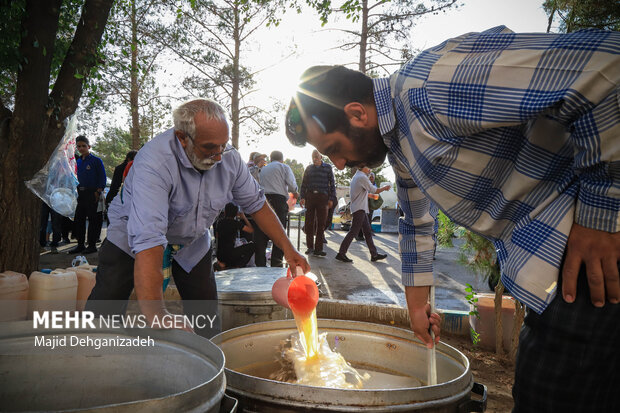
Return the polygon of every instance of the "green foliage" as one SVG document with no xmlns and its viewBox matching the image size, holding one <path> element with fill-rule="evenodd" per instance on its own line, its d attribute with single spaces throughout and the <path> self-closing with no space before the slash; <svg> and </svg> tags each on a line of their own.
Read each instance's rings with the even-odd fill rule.
<svg viewBox="0 0 620 413">
<path fill-rule="evenodd" d="M 459 262 L 475 273 L 482 276 L 484 280 L 490 280 L 494 282 L 498 281 L 500 277 L 500 268 L 497 261 L 495 248 L 489 240 L 473 232 L 466 230 L 463 236 L 465 242 L 461 248 Z"/>
<path fill-rule="evenodd" d="M 478 299 L 474 290 L 472 286 L 467 282 L 465 290 L 466 294 L 465 298 L 470 305 L 471 311 L 470 309 L 469 315 L 480 319 L 478 308 Z M 480 335 L 473 327 L 470 327 L 470 333 L 472 340 L 474 346 L 477 346 L 481 340 Z"/>
<path fill-rule="evenodd" d="M 92 149 L 103 162 L 107 176 L 111 179 L 115 167 L 123 162 L 127 154 L 131 149 L 131 135 L 129 132 L 116 127 L 106 129 L 102 137 L 97 138 L 96 142 L 92 145 Z M 147 142 L 144 138 L 142 143 Z"/>
<path fill-rule="evenodd" d="M 556 20 L 559 24 L 559 32 L 568 33 L 587 28 L 595 28 L 613 30 L 617 31 L 620 30 L 620 2 L 617 0 L 546 0 L 543 4 L 543 8 L 550 17 L 550 21 Z"/>
<path fill-rule="evenodd" d="M 127 116 L 131 116 L 133 108 L 138 112 L 138 123 L 132 126 L 140 129 L 143 123 L 142 116 L 151 116 L 150 123 L 162 123 L 162 117 L 169 117 L 169 111 L 160 110 L 169 108 L 169 104 L 161 95 L 154 79 L 159 70 L 158 57 L 163 47 L 154 40 L 169 28 L 163 23 L 167 11 L 163 0 L 118 0 L 113 6 L 99 55 L 100 65 L 96 71 L 91 71 L 88 78 L 88 87 L 85 92 L 88 101 L 84 109 L 95 119 L 106 114 L 118 114 L 120 107 L 125 108 Z M 160 116 L 157 120 L 153 119 L 154 114 Z"/>
<path fill-rule="evenodd" d="M 3 17 L 0 21 L 0 60 L 0 98 L 5 105 L 11 106 L 13 101 L 17 79 L 17 74 L 21 60 L 19 51 L 20 39 L 20 25 L 25 9 L 25 0 L 20 1 L 6 2 L 0 3 L 0 12 Z"/>
<path fill-rule="evenodd" d="M 284 163 L 289 166 L 292 170 L 295 177 L 298 189 L 298 192 L 301 187 L 303 176 L 305 169 L 304 165 L 292 159 L 285 159 Z"/>
<path fill-rule="evenodd" d="M 0 41 L 0 99 L 8 108 L 13 106 L 15 90 L 17 83 L 17 74 L 23 63 L 23 58 L 20 53 L 21 34 L 21 23 L 25 13 L 26 0 L 16 0 L 7 2 L 0 2 Z M 40 50 L 44 56 L 49 52 L 53 53 L 50 80 L 50 84 L 56 79 L 62 63 L 73 38 L 76 26 L 80 16 L 83 0 L 66 0 L 62 2 L 55 44 L 52 51 L 42 47 L 36 42 L 32 45 Z"/>
<path fill-rule="evenodd" d="M 353 168 L 348 168 L 347 166 L 344 170 L 339 170 L 334 167 L 334 174 L 335 182 L 336 186 L 349 186 L 350 184 L 351 179 L 354 175 Z"/>
<path fill-rule="evenodd" d="M 323 157 L 323 161 L 333 166 L 335 182 L 337 186 L 349 186 L 352 178 L 356 172 L 356 168 L 345 167 L 345 169 L 341 170 L 336 169 L 335 167 L 327 157 Z M 386 182 L 390 182 L 384 174 L 383 176 L 383 171 L 389 166 L 386 162 L 380 166 L 371 170 L 375 175 L 375 184 L 379 185 L 378 184 Z"/>
<path fill-rule="evenodd" d="M 441 211 L 439 211 L 437 217 L 439 225 L 437 235 L 437 242 L 439 246 L 446 247 L 454 247 L 453 239 L 456 235 L 456 231 L 458 226 L 454 223 Z"/>
</svg>

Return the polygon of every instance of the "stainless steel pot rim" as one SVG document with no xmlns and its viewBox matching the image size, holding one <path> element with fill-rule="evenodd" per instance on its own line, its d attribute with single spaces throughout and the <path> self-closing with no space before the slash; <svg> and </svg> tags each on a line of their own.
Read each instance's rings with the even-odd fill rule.
<svg viewBox="0 0 620 413">
<path fill-rule="evenodd" d="M 432 409 L 434 406 L 441 407 L 455 403 L 463 399 L 463 397 L 470 393 L 474 385 L 473 377 L 465 390 L 437 400 L 428 400 L 417 402 L 368 406 L 364 405 L 364 411 L 374 413 L 410 411 L 413 409 Z M 345 405 L 318 403 L 301 402 L 294 400 L 286 399 L 287 407 L 297 407 L 306 409 L 311 408 L 316 408 L 318 409 L 328 407 L 330 411 L 334 411 L 351 412 L 352 405 Z M 229 387 L 226 389 L 233 394 L 258 400 L 269 403 L 273 403 L 273 396 L 258 394 Z M 300 386 L 303 387 L 313 387 L 311 386 Z"/>
<path fill-rule="evenodd" d="M 278 381 L 250 375 L 226 368 L 225 370 L 231 381 L 249 379 L 274 386 L 280 386 L 284 389 L 308 389 L 319 390 L 326 393 L 340 393 L 344 391 L 350 394 L 362 394 L 367 395 L 375 393 L 379 395 L 388 391 L 392 393 L 408 393 L 414 391 L 430 391 L 463 381 L 469 375 L 467 391 L 471 390 L 473 383 L 471 376 L 469 360 L 455 348 L 447 344 L 440 342 L 437 347 L 438 352 L 445 356 L 456 360 L 462 364 L 464 369 L 460 375 L 450 380 L 431 386 L 391 389 L 336 389 L 314 386 L 303 385 Z M 387 335 L 392 335 L 399 339 L 413 341 L 418 345 L 423 346 L 422 342 L 414 336 L 411 331 L 396 327 L 357 321 L 325 319 L 318 319 L 319 330 L 347 330 L 369 332 L 364 326 L 372 326 L 371 334 L 380 330 Z M 211 339 L 217 345 L 221 344 L 223 338 L 233 338 L 259 332 L 279 330 L 296 330 L 295 320 L 277 320 L 258 323 L 234 328 L 221 333 Z M 343 327 L 343 323 L 358 327 L 354 329 Z M 453 354 L 459 355 L 458 360 Z"/>
<path fill-rule="evenodd" d="M 180 330 L 135 329 L 121 329 L 104 328 L 89 332 L 90 335 L 103 335 L 107 334 L 131 336 L 136 336 L 146 331 L 162 345 L 179 348 L 180 345 L 200 357 L 208 359 L 218 371 L 211 378 L 198 385 L 177 393 L 171 393 L 162 397 L 149 399 L 149 401 L 159 401 L 179 397 L 193 393 L 198 393 L 206 389 L 213 383 L 222 380 L 221 390 L 217 392 L 223 395 L 226 387 L 225 364 L 225 355 L 221 349 L 210 340 L 199 337 L 208 343 L 199 344 L 209 346 L 207 350 L 203 347 L 198 348 L 192 344 L 198 335 Z M 0 339 L 17 339 L 30 337 L 33 333 L 32 321 L 16 321 L 11 323 L 11 330 L 5 329 L 0 330 Z M 84 334 L 86 330 L 75 328 L 69 328 L 47 329 L 41 328 L 36 330 L 38 335 L 59 335 Z M 141 403 L 144 399 L 107 405 L 106 408 L 112 406 L 121 407 Z M 177 336 L 180 342 L 170 341 L 171 336 Z M 217 360 L 210 360 L 213 356 L 222 358 Z M 208 355 L 202 352 L 209 351 Z"/>
</svg>

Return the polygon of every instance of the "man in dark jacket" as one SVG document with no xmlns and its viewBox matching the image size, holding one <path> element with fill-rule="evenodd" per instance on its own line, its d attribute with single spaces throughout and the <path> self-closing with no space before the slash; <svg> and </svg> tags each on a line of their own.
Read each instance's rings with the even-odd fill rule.
<svg viewBox="0 0 620 413">
<path fill-rule="evenodd" d="M 108 193 L 106 196 L 106 207 L 110 204 L 119 191 L 120 187 L 122 183 L 123 173 L 129 161 L 133 161 L 137 153 L 137 150 L 131 150 L 126 154 L 126 158 L 122 163 L 115 167 L 110 188 Z"/>
<path fill-rule="evenodd" d="M 306 206 L 306 223 L 305 228 L 307 249 L 306 254 L 312 253 L 316 256 L 324 256 L 327 254 L 323 250 L 323 244 L 325 224 L 329 210 L 333 205 L 333 198 L 335 198 L 335 184 L 334 177 L 331 165 L 324 163 L 320 154 L 316 149 L 312 154 L 312 164 L 305 169 L 300 192 L 300 205 Z"/>
</svg>

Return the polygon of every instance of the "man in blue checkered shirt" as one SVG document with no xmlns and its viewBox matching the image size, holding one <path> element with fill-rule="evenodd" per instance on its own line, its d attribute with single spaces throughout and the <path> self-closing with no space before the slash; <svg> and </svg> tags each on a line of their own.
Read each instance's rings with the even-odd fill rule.
<svg viewBox="0 0 620 413">
<path fill-rule="evenodd" d="M 371 79 L 361 73 L 338 66 L 316 66 L 305 71 L 286 117 L 287 136 L 296 145 L 312 144 L 338 167 L 382 164 L 386 155 L 396 174 L 399 204 L 405 215 L 399 222 L 402 274 L 413 332 L 431 348 L 430 327 L 439 338 L 439 316 L 429 311 L 428 296 L 433 280 L 432 266 L 435 205 L 439 206 L 453 221 L 487 237 L 495 244 L 502 271 L 502 282 L 514 296 L 527 305 L 528 312 L 520 339 L 514 390 L 515 411 L 620 411 L 620 288 L 618 270 L 620 242 L 620 33 L 594 30 L 565 34 L 515 34 L 502 26 L 480 33 L 469 33 L 422 52 L 388 78 Z"/>
</svg>

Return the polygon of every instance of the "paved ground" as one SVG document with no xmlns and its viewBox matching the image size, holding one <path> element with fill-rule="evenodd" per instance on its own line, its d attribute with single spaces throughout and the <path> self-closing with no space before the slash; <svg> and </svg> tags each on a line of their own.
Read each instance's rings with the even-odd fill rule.
<svg viewBox="0 0 620 413">
<path fill-rule="evenodd" d="M 338 230 L 326 231 L 328 243 L 325 247 L 326 257 L 308 256 L 313 271 L 319 278 L 322 283 L 321 289 L 324 297 L 359 302 L 372 302 L 376 303 L 405 305 L 404 290 L 401 282 L 400 269 L 400 260 L 398 252 L 398 235 L 391 233 L 378 233 L 373 236 L 378 251 L 388 253 L 388 259 L 378 262 L 372 262 L 365 241 L 353 241 L 347 255 L 355 261 L 351 264 L 343 263 L 334 259 L 340 244 L 347 232 Z M 445 249 L 437 248 L 434 273 L 437 278 L 436 301 L 438 308 L 448 310 L 469 310 L 468 304 L 465 299 L 465 284 L 470 283 L 478 291 L 489 291 L 487 286 L 457 262 L 458 256 L 458 247 Z M 66 251 L 73 247 L 75 243 L 59 248 L 60 254 L 50 254 L 46 251 L 41 255 L 40 268 L 50 268 L 69 267 L 74 256 L 67 255 Z M 297 246 L 297 230 L 294 222 L 290 235 L 293 244 Z M 88 254 L 87 258 L 91 264 L 97 264 L 97 254 Z M 306 251 L 305 236 L 302 231 L 301 252 Z"/>
<path fill-rule="evenodd" d="M 326 257 L 308 257 L 312 268 L 323 284 L 323 292 L 326 297 L 361 302 L 369 302 L 405 305 L 404 289 L 401 282 L 397 234 L 387 233 L 378 233 L 374 235 L 374 241 L 379 251 L 388 254 L 388 259 L 378 262 L 372 262 L 365 241 L 353 241 L 347 255 L 355 261 L 350 264 L 340 262 L 334 259 L 340 244 L 346 234 L 342 231 L 327 231 L 328 243 L 325 247 Z M 470 273 L 457 262 L 459 253 L 457 247 L 448 249 L 437 248 L 434 273 L 437 278 L 436 301 L 437 308 L 455 310 L 468 310 L 469 307 L 465 299 L 465 284 L 469 283 L 479 291 L 487 291 L 489 287 L 477 277 Z M 303 241 L 300 249 L 305 250 Z"/>
</svg>

